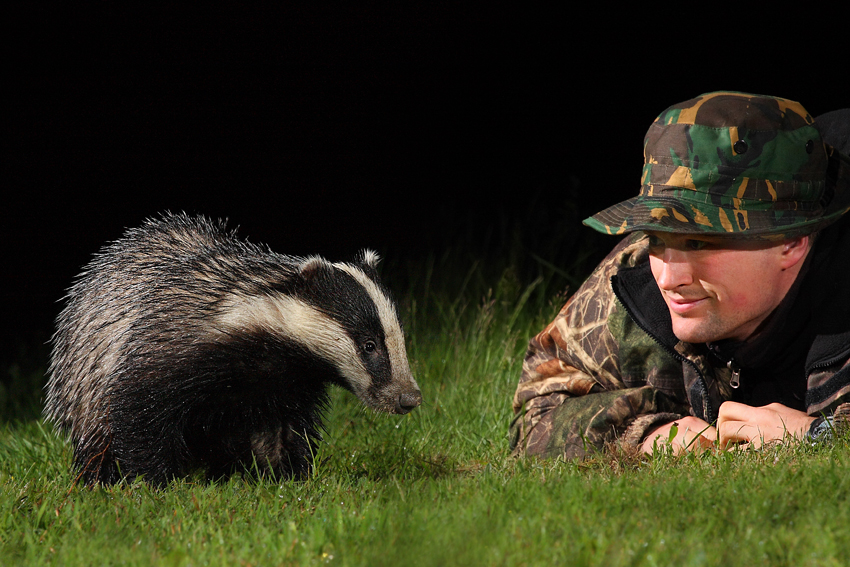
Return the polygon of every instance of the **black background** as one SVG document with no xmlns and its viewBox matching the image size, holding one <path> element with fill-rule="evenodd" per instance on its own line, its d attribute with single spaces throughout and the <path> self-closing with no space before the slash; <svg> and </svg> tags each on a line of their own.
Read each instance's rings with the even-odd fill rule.
<svg viewBox="0 0 850 567">
<path fill-rule="evenodd" d="M 642 139 L 648 125 L 667 106 L 705 92 L 726 89 L 776 95 L 801 101 L 813 115 L 848 106 L 846 57 L 831 44 L 830 14 L 773 13 L 769 19 L 742 4 L 699 5 L 691 13 L 648 5 L 633 13 L 608 3 L 536 11 L 506 3 L 397 3 L 387 6 L 371 3 L 260 9 L 245 6 L 119 10 L 107 3 L 85 14 L 72 7 L 35 10 L 11 18 L 15 29 L 4 90 L 8 95 L 3 131 L 3 352 L 15 357 L 21 346 L 48 339 L 63 291 L 95 250 L 145 218 L 168 209 L 228 218 L 241 234 L 289 255 L 319 253 L 337 259 L 369 246 L 390 257 L 414 260 L 449 244 L 468 225 L 479 229 L 540 207 L 557 211 L 570 202 L 585 216 L 636 193 L 642 160 Z"/>
</svg>

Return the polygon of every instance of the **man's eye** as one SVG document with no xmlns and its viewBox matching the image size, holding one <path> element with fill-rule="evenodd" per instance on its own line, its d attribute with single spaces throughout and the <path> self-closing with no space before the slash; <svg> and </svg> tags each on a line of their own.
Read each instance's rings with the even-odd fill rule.
<svg viewBox="0 0 850 567">
<path fill-rule="evenodd" d="M 658 236 L 652 235 L 648 235 L 648 238 L 649 246 L 653 248 L 657 248 L 661 246 L 663 246 L 663 242 Z"/>
<path fill-rule="evenodd" d="M 708 242 L 699 240 L 694 240 L 690 239 L 686 241 L 686 245 L 689 250 L 693 250 L 695 251 L 703 249 L 704 247 L 708 245 Z"/>
</svg>

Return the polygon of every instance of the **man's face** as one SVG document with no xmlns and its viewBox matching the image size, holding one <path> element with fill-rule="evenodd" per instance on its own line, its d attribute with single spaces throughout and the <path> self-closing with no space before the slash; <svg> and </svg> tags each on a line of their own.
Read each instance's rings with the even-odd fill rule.
<svg viewBox="0 0 850 567">
<path fill-rule="evenodd" d="M 703 343 L 725 339 L 746 340 L 753 334 L 784 297 L 790 284 L 783 273 L 782 254 L 783 243 L 651 232 L 648 236 L 650 240 L 650 264 L 652 273 L 670 311 L 674 333 L 682 342 Z"/>
</svg>

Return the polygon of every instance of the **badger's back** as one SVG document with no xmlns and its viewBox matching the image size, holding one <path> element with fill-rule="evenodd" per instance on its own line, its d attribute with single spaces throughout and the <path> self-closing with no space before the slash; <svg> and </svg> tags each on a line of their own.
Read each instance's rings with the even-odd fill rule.
<svg viewBox="0 0 850 567">
<path fill-rule="evenodd" d="M 124 237 L 101 250 L 69 290 L 67 304 L 58 319 L 47 391 L 46 416 L 68 433 L 75 446 L 75 462 L 88 481 L 116 482 L 120 477 L 144 474 L 158 483 L 200 465 L 216 475 L 257 459 L 259 466 L 288 474 L 305 474 L 316 439 L 327 385 L 333 381 L 351 390 L 373 408 L 404 412 L 419 403 L 418 387 L 410 374 L 393 304 L 379 283 L 367 253 L 356 264 L 331 264 L 321 259 L 283 256 L 236 238 L 222 223 L 170 213 L 127 232 Z M 382 358 L 372 371 L 356 337 L 361 331 L 366 337 L 378 336 Z"/>
</svg>

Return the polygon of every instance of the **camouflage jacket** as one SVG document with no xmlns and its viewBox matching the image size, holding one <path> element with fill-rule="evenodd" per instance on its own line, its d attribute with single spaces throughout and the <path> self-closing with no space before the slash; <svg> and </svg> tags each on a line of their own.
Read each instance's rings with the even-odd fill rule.
<svg viewBox="0 0 850 567">
<path fill-rule="evenodd" d="M 758 406 L 776 402 L 817 415 L 840 415 L 842 423 L 850 410 L 850 293 L 845 280 L 850 274 L 850 214 L 819 234 L 801 275 L 754 344 L 691 344 L 678 341 L 673 333 L 669 312 L 649 269 L 647 239 L 642 233 L 633 233 L 619 243 L 564 306 L 554 320 L 530 341 L 513 403 L 515 416 L 511 426 L 511 447 L 514 453 L 569 458 L 579 457 L 612 441 L 638 446 L 651 429 L 685 415 L 693 415 L 714 423 L 721 402 L 731 399 Z M 734 390 L 730 385 L 733 369 L 739 372 L 741 387 Z"/>
</svg>

